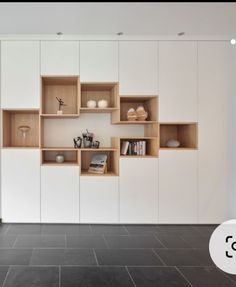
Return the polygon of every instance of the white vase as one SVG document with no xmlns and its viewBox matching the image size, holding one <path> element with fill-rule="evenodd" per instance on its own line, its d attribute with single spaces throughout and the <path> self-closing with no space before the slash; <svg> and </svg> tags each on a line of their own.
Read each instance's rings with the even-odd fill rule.
<svg viewBox="0 0 236 287">
<path fill-rule="evenodd" d="M 91 100 L 87 101 L 87 107 L 90 108 L 95 108 L 96 106 L 96 101 L 94 100 Z"/>
<path fill-rule="evenodd" d="M 180 142 L 179 141 L 174 139 L 171 139 L 166 142 L 166 146 L 170 148 L 176 148 L 180 146 Z"/>
<path fill-rule="evenodd" d="M 64 161 L 64 155 L 60 154 L 57 154 L 56 157 L 56 162 L 59 163 L 63 163 Z"/>
<path fill-rule="evenodd" d="M 98 103 L 98 107 L 101 108 L 107 108 L 108 106 L 108 101 L 103 99 L 101 100 L 99 100 Z"/>
</svg>

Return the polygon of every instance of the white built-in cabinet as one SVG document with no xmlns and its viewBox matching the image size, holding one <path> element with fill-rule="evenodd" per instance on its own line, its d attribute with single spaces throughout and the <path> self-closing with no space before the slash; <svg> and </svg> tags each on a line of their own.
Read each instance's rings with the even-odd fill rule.
<svg viewBox="0 0 236 287">
<path fill-rule="evenodd" d="M 80 41 L 80 78 L 82 82 L 118 82 L 118 41 Z"/>
<path fill-rule="evenodd" d="M 44 165 L 46 166 L 41 166 L 41 221 L 47 223 L 79 223 L 79 166 L 48 166 Z"/>
<path fill-rule="evenodd" d="M 197 183 L 197 151 L 177 150 L 162 150 L 159 154 L 159 223 L 173 224 L 178 223 L 186 224 L 197 223 L 198 196 Z"/>
<path fill-rule="evenodd" d="M 159 118 L 160 122 L 196 122 L 197 120 L 198 105 L 197 84 L 197 41 L 160 41 L 159 44 Z"/>
<path fill-rule="evenodd" d="M 1 108 L 39 108 L 40 104 L 40 46 L 39 41 L 2 41 L 1 46 Z"/>
<path fill-rule="evenodd" d="M 35 223 L 40 222 L 40 153 L 39 149 L 25 149 L 2 149 L 1 165 L 2 179 L 1 177 L 2 203 L 2 218 L 4 222 L 30 222 Z"/>
<path fill-rule="evenodd" d="M 116 176 L 80 176 L 80 223 L 119 223 L 119 178 Z"/>
<path fill-rule="evenodd" d="M 119 44 L 119 85 L 120 95 L 157 95 L 158 93 L 158 41 L 120 41 Z"/>
<path fill-rule="evenodd" d="M 158 158 L 121 158 L 120 161 L 120 223 L 157 223 L 158 219 Z"/>
<path fill-rule="evenodd" d="M 230 42 L 218 41 L 204 41 L 198 43 L 199 83 L 199 223 L 219 223 L 227 219 L 229 215 L 230 201 L 230 197 L 228 181 L 230 172 L 230 168 L 229 164 L 230 160 L 230 101 L 232 84 L 234 81 L 232 78 L 231 62 L 232 60 L 230 50 L 234 48 L 230 46 Z"/>
<path fill-rule="evenodd" d="M 64 75 L 62 76 L 69 75 L 79 75 L 79 41 L 41 41 L 41 75 Z"/>
</svg>

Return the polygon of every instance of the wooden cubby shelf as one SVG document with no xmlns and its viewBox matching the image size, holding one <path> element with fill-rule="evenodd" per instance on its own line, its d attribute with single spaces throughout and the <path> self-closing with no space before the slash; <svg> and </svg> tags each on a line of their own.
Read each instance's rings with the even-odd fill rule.
<svg viewBox="0 0 236 287">
<path fill-rule="evenodd" d="M 78 117 L 79 113 L 80 93 L 80 81 L 79 77 L 75 76 L 44 76 L 42 78 L 42 86 L 41 109 L 41 115 L 50 118 L 50 117 L 59 118 Z M 58 106 L 58 102 L 56 97 L 62 99 L 66 105 L 62 107 L 63 114 L 57 114 Z"/>
<path fill-rule="evenodd" d="M 118 171 L 118 149 L 114 148 L 105 148 L 93 149 L 89 149 L 83 148 L 85 149 L 81 149 L 80 155 L 80 159 L 81 175 L 88 176 L 118 176 L 119 172 Z M 88 172 L 89 166 L 91 162 L 92 156 L 96 154 L 106 154 L 107 156 L 107 172 L 102 174 L 97 174 Z"/>
<path fill-rule="evenodd" d="M 23 109 L 19 109 L 15 110 L 11 109 L 4 109 L 2 112 L 2 116 L 3 136 L 2 145 L 3 147 L 12 148 L 16 147 L 19 148 L 39 148 L 39 110 Z M 25 134 L 23 132 L 25 128 Z"/>
<path fill-rule="evenodd" d="M 73 148 L 42 148 L 41 153 L 42 151 L 41 160 L 41 164 L 44 165 L 78 165 L 79 163 L 79 151 Z M 59 155 L 57 154 L 62 154 L 64 157 L 64 162 L 62 163 L 57 163 L 56 160 L 56 155 Z"/>
<path fill-rule="evenodd" d="M 112 123 L 115 124 L 146 124 L 157 123 L 158 118 L 157 114 L 158 106 L 158 97 L 156 96 L 121 96 L 120 99 L 120 109 L 119 113 L 114 113 L 112 119 Z M 142 121 L 137 120 L 133 121 L 129 121 L 127 118 L 127 113 L 130 108 L 134 108 L 136 110 L 139 106 L 143 106 L 145 110 L 148 114 L 148 118 L 146 120 Z"/>
<path fill-rule="evenodd" d="M 120 138 L 119 139 L 119 143 L 120 157 L 158 157 L 158 138 L 156 137 L 128 137 L 122 138 L 124 137 Z M 145 142 L 145 147 L 142 147 L 141 149 L 145 148 L 145 154 L 128 154 L 128 150 L 126 155 L 121 154 L 123 143 L 124 142 L 128 142 L 132 144 L 132 143 Z M 140 146 L 138 143 L 139 146 L 136 149 L 136 151 L 140 149 Z"/>
<path fill-rule="evenodd" d="M 83 113 L 111 113 L 116 110 L 117 110 L 118 106 L 117 107 L 118 99 L 118 83 L 81 83 L 81 97 L 80 112 Z M 108 107 L 106 108 L 100 108 L 96 106 L 95 108 L 88 108 L 86 103 L 90 100 L 95 100 L 97 104 L 99 102 L 97 101 L 102 100 L 102 99 L 107 101 L 108 103 Z"/>
<path fill-rule="evenodd" d="M 197 123 L 160 123 L 160 149 L 181 149 L 179 150 L 188 149 L 197 149 L 198 145 L 197 139 L 197 131 L 198 127 Z M 166 142 L 171 139 L 177 140 L 180 142 L 180 146 L 176 148 L 171 148 L 166 146 Z"/>
</svg>

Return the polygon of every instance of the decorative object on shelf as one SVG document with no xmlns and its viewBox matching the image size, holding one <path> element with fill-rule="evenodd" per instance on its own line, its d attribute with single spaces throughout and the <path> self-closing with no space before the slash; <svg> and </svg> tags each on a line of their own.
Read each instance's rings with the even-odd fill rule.
<svg viewBox="0 0 236 287">
<path fill-rule="evenodd" d="M 98 101 L 98 107 L 101 108 L 107 108 L 108 106 L 108 101 L 104 99 L 102 99 Z"/>
<path fill-rule="evenodd" d="M 172 148 L 176 148 L 180 146 L 180 142 L 179 141 L 174 139 L 171 139 L 166 142 L 166 147 Z"/>
<path fill-rule="evenodd" d="M 138 121 L 145 121 L 147 119 L 148 115 L 148 114 L 145 110 L 143 106 L 139 106 L 136 110 L 137 118 Z"/>
<path fill-rule="evenodd" d="M 74 146 L 74 148 L 81 148 L 82 144 L 82 138 L 80 137 L 76 137 L 78 138 L 73 138 Z"/>
<path fill-rule="evenodd" d="M 88 171 L 88 172 L 102 174 L 107 172 L 107 155 L 105 154 L 97 154 L 93 155 Z"/>
<path fill-rule="evenodd" d="M 84 148 L 90 148 L 92 147 L 93 139 L 93 133 L 88 132 L 88 131 L 86 128 L 86 133 L 82 133 L 83 139 L 83 144 Z"/>
<path fill-rule="evenodd" d="M 57 114 L 60 114 L 58 115 L 63 114 L 62 107 L 62 106 L 66 106 L 66 105 L 62 99 L 57 97 L 56 98 L 59 104 L 59 108 L 57 112 Z"/>
<path fill-rule="evenodd" d="M 96 101 L 94 100 L 88 100 L 87 103 L 87 107 L 90 108 L 95 108 L 96 106 Z"/>
<path fill-rule="evenodd" d="M 98 141 L 94 141 L 92 144 L 92 148 L 94 148 L 98 149 L 100 145 L 100 142 Z"/>
<path fill-rule="evenodd" d="M 133 121 L 137 120 L 137 114 L 135 110 L 133 109 L 135 108 L 130 108 L 127 113 L 127 117 L 128 121 Z"/>
<path fill-rule="evenodd" d="M 59 163 L 63 163 L 64 161 L 64 155 L 62 154 L 57 154 L 56 157 L 56 162 Z"/>
<path fill-rule="evenodd" d="M 23 140 L 23 146 L 26 146 L 27 144 L 27 135 L 29 132 L 31 128 L 30 126 L 24 125 L 20 125 L 22 126 L 18 126 L 18 128 L 21 132 L 21 133 Z"/>
</svg>

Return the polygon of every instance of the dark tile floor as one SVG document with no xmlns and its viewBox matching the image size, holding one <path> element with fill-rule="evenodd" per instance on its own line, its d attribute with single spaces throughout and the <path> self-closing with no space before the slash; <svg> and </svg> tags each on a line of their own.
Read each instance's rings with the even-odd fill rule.
<svg viewBox="0 0 236 287">
<path fill-rule="evenodd" d="M 187 286 L 198 287 L 225 287 L 236 286 L 236 277 L 222 272 L 213 263 L 210 257 L 208 249 L 209 238 L 215 227 L 211 225 L 195 225 L 191 226 L 163 225 L 58 225 L 52 224 L 48 225 L 32 224 L 1 224 L 0 229 L 0 287 L 104 287 L 169 287 L 176 286 L 183 287 Z"/>
</svg>

